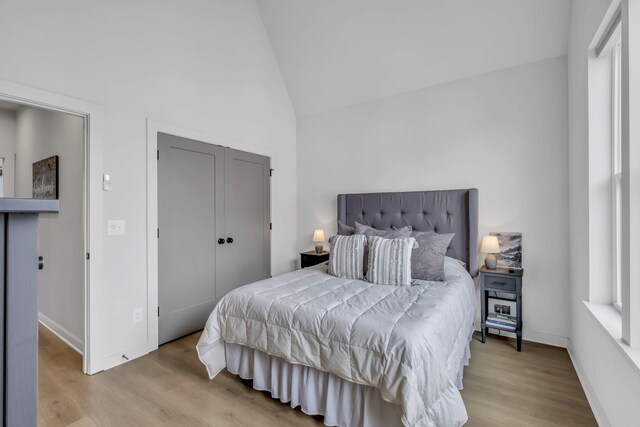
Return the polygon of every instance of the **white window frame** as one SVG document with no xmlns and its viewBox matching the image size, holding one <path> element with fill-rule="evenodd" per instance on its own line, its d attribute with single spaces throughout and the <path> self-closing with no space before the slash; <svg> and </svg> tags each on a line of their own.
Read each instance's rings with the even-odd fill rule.
<svg viewBox="0 0 640 427">
<path fill-rule="evenodd" d="M 608 131 L 599 135 L 600 142 L 609 152 L 610 162 L 607 173 L 610 184 L 609 198 L 610 202 L 610 226 L 609 235 L 611 255 L 610 272 L 610 286 L 609 296 L 610 302 L 618 311 L 622 311 L 624 298 L 622 290 L 624 277 L 623 272 L 624 245 L 623 240 L 626 229 L 623 219 L 624 194 L 623 183 L 624 177 L 622 163 L 622 31 L 621 11 L 619 8 L 595 47 L 596 58 L 600 61 L 604 61 L 609 70 L 608 74 L 601 75 L 600 84 L 608 84 L 607 95 L 601 100 L 602 106 L 601 112 L 609 115 L 606 126 Z"/>
<path fill-rule="evenodd" d="M 634 348 L 640 348 L 640 27 L 640 0 L 613 0 L 588 49 L 589 115 L 589 196 L 588 200 L 589 222 L 589 304 L 604 305 L 614 315 L 619 315 L 619 320 L 603 320 L 596 316 L 625 351 Z M 619 113 L 621 123 L 620 128 L 620 196 L 611 196 L 616 185 L 613 159 L 612 129 L 611 92 L 611 61 L 609 57 L 616 33 L 621 34 L 620 90 L 621 98 Z M 613 275 L 612 254 L 615 250 L 616 266 L 620 265 L 621 276 Z M 622 205 L 614 207 L 621 213 L 613 219 L 614 201 L 619 197 Z M 622 242 L 612 249 L 613 234 Z"/>
<path fill-rule="evenodd" d="M 623 195 L 622 188 L 622 167 L 621 146 L 622 130 L 621 109 L 622 105 L 621 92 L 621 59 L 622 55 L 620 30 L 618 28 L 616 39 L 613 40 L 613 45 L 610 52 L 611 64 L 611 177 L 612 212 L 611 246 L 612 250 L 612 304 L 618 310 L 622 310 L 622 260 L 621 256 L 622 250 L 622 199 Z"/>
</svg>

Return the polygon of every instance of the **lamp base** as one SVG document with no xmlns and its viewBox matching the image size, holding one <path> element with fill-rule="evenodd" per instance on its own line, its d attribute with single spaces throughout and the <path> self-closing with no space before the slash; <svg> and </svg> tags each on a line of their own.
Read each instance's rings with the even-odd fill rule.
<svg viewBox="0 0 640 427">
<path fill-rule="evenodd" d="M 497 266 L 497 259 L 495 255 L 493 254 L 488 254 L 485 258 L 484 262 L 486 267 L 489 269 L 495 269 Z"/>
<path fill-rule="evenodd" d="M 324 250 L 323 245 L 319 243 L 315 245 L 315 252 L 319 254 L 323 252 Z"/>
</svg>

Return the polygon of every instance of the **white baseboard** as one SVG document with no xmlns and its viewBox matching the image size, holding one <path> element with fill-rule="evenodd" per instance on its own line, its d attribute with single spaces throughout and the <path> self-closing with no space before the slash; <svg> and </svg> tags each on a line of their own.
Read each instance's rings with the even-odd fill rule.
<svg viewBox="0 0 640 427">
<path fill-rule="evenodd" d="M 529 341 L 552 346 L 564 348 L 568 348 L 568 338 L 540 332 L 536 331 L 527 330 L 526 333 L 523 333 L 523 341 Z M 511 338 L 516 338 L 516 335 L 517 334 L 505 331 L 501 331 L 501 335 Z M 481 331 L 479 325 L 476 326 L 476 331 Z"/>
<path fill-rule="evenodd" d="M 535 342 L 552 346 L 564 348 L 568 348 L 569 341 L 567 337 L 553 335 L 536 331 L 527 331 L 526 335 L 523 335 L 523 339 L 529 341 Z"/>
<path fill-rule="evenodd" d="M 597 422 L 600 427 L 611 427 L 612 425 L 605 413 L 601 404 L 585 372 L 573 351 L 573 348 L 569 339 L 567 348 L 569 355 L 580 382 L 593 412 Z"/>
<path fill-rule="evenodd" d="M 51 319 L 39 311 L 38 316 L 39 322 L 50 331 L 68 345 L 74 350 L 81 355 L 83 355 L 83 350 L 84 346 L 81 340 Z"/>
<path fill-rule="evenodd" d="M 116 353 L 106 357 L 105 356 L 103 370 L 105 371 L 112 368 L 133 360 L 140 357 L 144 356 L 157 348 L 158 347 L 152 348 L 148 343 L 144 343 L 135 347 L 124 350 Z"/>
</svg>

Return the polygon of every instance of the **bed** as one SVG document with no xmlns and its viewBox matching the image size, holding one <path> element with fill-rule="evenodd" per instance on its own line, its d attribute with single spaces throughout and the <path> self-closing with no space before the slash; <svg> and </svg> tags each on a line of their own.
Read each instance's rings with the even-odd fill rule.
<svg viewBox="0 0 640 427">
<path fill-rule="evenodd" d="M 444 282 L 413 281 L 411 286 L 376 285 L 362 280 L 341 279 L 327 274 L 326 265 L 303 269 L 241 287 L 223 297 L 212 313 L 197 345 L 198 354 L 213 379 L 223 368 L 245 379 L 252 379 L 254 388 L 271 392 L 272 396 L 314 415 L 322 415 L 326 425 L 349 426 L 460 426 L 466 422 L 467 414 L 460 393 L 463 369 L 470 359 L 469 343 L 474 330 L 476 299 L 472 276 L 477 275 L 477 189 L 460 190 L 338 195 L 338 220 L 350 226 L 358 222 L 381 230 L 410 225 L 418 231 L 456 232 L 447 252 Z"/>
</svg>

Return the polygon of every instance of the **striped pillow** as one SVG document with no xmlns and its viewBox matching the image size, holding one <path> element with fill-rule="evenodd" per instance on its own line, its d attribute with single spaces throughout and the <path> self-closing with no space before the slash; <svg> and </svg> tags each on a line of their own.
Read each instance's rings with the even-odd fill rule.
<svg viewBox="0 0 640 427">
<path fill-rule="evenodd" d="M 330 250 L 328 273 L 340 278 L 353 279 L 364 279 L 364 273 L 363 262 L 364 254 L 364 248 L 366 244 L 366 237 L 362 235 L 354 235 L 348 236 L 334 235 L 329 238 Z"/>
<path fill-rule="evenodd" d="M 411 283 L 411 254 L 413 249 L 417 247 L 417 243 L 414 237 L 387 239 L 376 236 L 368 236 L 368 246 L 369 252 L 368 263 L 367 280 L 372 283 L 377 284 L 404 286 L 409 286 Z"/>
</svg>

